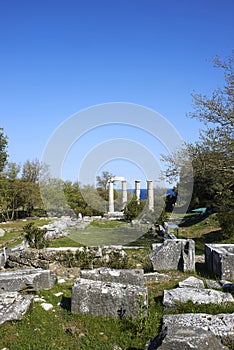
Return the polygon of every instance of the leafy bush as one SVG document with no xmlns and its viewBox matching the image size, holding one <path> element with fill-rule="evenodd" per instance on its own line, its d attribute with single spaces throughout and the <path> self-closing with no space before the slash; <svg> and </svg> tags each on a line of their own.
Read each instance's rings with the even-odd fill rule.
<svg viewBox="0 0 234 350">
<path fill-rule="evenodd" d="M 46 239 L 46 234 L 47 230 L 45 229 L 41 229 L 37 227 L 34 226 L 34 223 L 31 222 L 24 226 L 23 228 L 25 232 L 24 237 L 25 235 L 25 238 L 30 247 L 30 248 L 41 249 L 42 249 L 48 246 L 49 244 L 47 237 Z"/>
<path fill-rule="evenodd" d="M 142 200 L 139 201 L 137 200 L 135 195 L 134 195 L 132 200 L 128 203 L 124 209 L 124 211 L 125 217 L 127 221 L 130 221 L 138 217 L 142 212 L 146 203 L 146 201 L 142 201 Z"/>
</svg>

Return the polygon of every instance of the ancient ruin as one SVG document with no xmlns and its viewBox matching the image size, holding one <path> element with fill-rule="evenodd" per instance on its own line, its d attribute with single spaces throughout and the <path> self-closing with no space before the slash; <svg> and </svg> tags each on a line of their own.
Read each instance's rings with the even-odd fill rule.
<svg viewBox="0 0 234 350">
<path fill-rule="evenodd" d="M 57 279 L 56 275 L 52 271 L 48 270 L 38 269 L 26 269 L 24 270 L 6 271 L 0 273 L 0 293 L 6 292 L 15 292 L 38 291 L 42 289 L 51 289 L 55 283 Z"/>
<path fill-rule="evenodd" d="M 126 181 L 124 177 L 116 176 L 111 178 L 108 182 L 109 182 L 109 203 L 108 212 L 109 214 L 113 214 L 115 213 L 114 204 L 114 182 L 117 181 L 121 181 L 122 185 L 122 209 L 124 208 L 127 202 L 127 185 Z M 148 209 L 151 211 L 155 210 L 154 209 L 154 196 L 153 181 L 151 180 L 147 180 L 147 187 Z M 135 180 L 135 190 L 136 200 L 139 201 L 140 199 L 140 180 Z"/>
<path fill-rule="evenodd" d="M 195 244 L 193 240 L 189 239 L 188 240 L 182 239 L 169 239 L 161 243 L 154 245 L 155 249 L 153 251 L 150 255 L 150 259 L 152 263 L 154 271 L 167 270 L 179 270 L 184 272 L 187 271 L 195 271 Z"/>
<path fill-rule="evenodd" d="M 93 281 L 114 282 L 135 285 L 144 286 L 144 270 L 142 269 L 119 269 L 103 268 L 104 267 L 96 269 L 90 270 L 81 270 L 80 277 L 86 279 L 95 280 Z"/>
<path fill-rule="evenodd" d="M 177 288 L 169 290 L 164 290 L 163 303 L 164 306 L 167 310 L 176 306 L 178 302 L 182 303 L 186 303 L 187 301 L 191 301 L 194 303 L 203 304 L 207 304 L 211 303 L 220 304 L 226 302 L 234 302 L 234 299 L 230 293 L 226 293 L 212 289 L 194 288 L 188 288 Z"/>
<path fill-rule="evenodd" d="M 162 350 L 169 350 L 173 349 L 180 350 L 194 349 L 199 350 L 209 349 L 222 350 L 228 350 L 228 347 L 222 344 L 220 340 L 233 339 L 234 335 L 234 331 L 233 327 L 234 321 L 234 314 L 224 314 L 210 315 L 202 313 L 195 314 L 187 313 L 189 314 L 165 315 L 163 318 L 163 325 L 162 330 L 158 336 L 148 341 L 145 347 L 145 350 L 153 350 L 157 349 Z"/>
<path fill-rule="evenodd" d="M 205 260 L 206 266 L 208 270 L 219 278 L 222 279 L 229 279 L 234 280 L 234 244 L 206 244 L 205 247 Z"/>
<path fill-rule="evenodd" d="M 71 309 L 72 313 L 88 314 L 98 316 L 106 316 L 114 318 L 119 318 L 128 317 L 137 318 L 142 308 L 147 306 L 148 302 L 148 292 L 146 287 L 139 286 L 135 285 L 112 282 L 94 281 L 94 280 L 79 278 L 76 282 L 72 289 Z"/>
<path fill-rule="evenodd" d="M 22 319 L 25 314 L 33 303 L 33 295 L 22 295 L 17 292 L 6 292 L 4 293 L 0 293 L 0 325 L 8 321 L 13 321 Z"/>
</svg>

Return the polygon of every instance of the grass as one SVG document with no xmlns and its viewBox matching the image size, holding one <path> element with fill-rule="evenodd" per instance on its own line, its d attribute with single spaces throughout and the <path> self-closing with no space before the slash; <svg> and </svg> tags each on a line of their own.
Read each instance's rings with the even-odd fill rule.
<svg viewBox="0 0 234 350">
<path fill-rule="evenodd" d="M 105 317 L 95 317 L 84 315 L 75 315 L 70 313 L 71 295 L 71 289 L 75 279 L 67 280 L 66 284 L 56 284 L 51 290 L 37 292 L 39 296 L 43 297 L 54 306 L 53 310 L 47 311 L 43 310 L 39 303 L 35 303 L 31 309 L 21 321 L 6 323 L 0 327 L 0 347 L 15 350 L 109 350 L 117 346 L 124 350 L 143 350 L 146 343 L 150 338 L 157 336 L 160 330 L 163 314 L 162 299 L 164 290 L 174 288 L 178 285 L 178 282 L 188 277 L 190 274 L 177 271 L 167 271 L 168 279 L 159 283 L 152 283 L 148 284 L 149 299 L 148 318 L 141 314 L 136 320 L 127 319 L 115 320 Z M 152 243 L 163 240 L 135 230 L 128 224 L 122 221 L 95 221 L 83 231 L 74 230 L 70 236 L 51 241 L 50 246 L 55 247 L 65 246 L 96 245 L 107 244 L 108 240 L 113 244 L 123 244 L 144 246 L 144 249 L 134 250 L 127 250 L 130 266 L 142 265 L 146 272 L 149 267 L 148 255 Z M 196 241 L 196 254 L 204 254 L 204 243 L 233 243 L 233 237 L 223 242 L 215 214 L 202 217 L 195 214 L 188 214 L 180 224 L 179 233 L 179 238 L 191 238 Z M 213 314 L 234 312 L 234 305 L 229 303 L 218 305 L 214 304 L 200 305 L 189 302 L 184 304 L 179 303 L 173 311 L 174 314 L 196 312 L 201 312 Z M 16 238 L 21 232 L 25 222 L 9 223 L 6 227 L 17 231 L 7 232 L 3 238 L 4 242 Z M 32 221 L 37 225 L 43 225 L 49 221 Z M 59 291 L 63 291 L 63 296 L 57 298 L 54 294 Z M 194 276 L 202 278 L 199 273 Z M 57 304 L 62 301 L 63 307 Z"/>
<path fill-rule="evenodd" d="M 78 247 L 82 245 L 78 242 L 73 240 L 74 239 L 69 238 L 70 236 L 68 237 L 64 237 L 56 239 L 50 241 L 49 246 L 50 248 L 69 247 Z"/>
<path fill-rule="evenodd" d="M 91 225 L 87 226 L 84 230 L 77 230 L 75 227 L 70 230 L 71 234 L 69 237 L 73 240 L 80 243 L 82 245 L 90 246 L 109 245 L 123 245 L 128 243 L 134 241 L 144 233 L 141 230 L 131 227 L 130 224 L 123 222 L 108 223 L 102 222 L 95 222 Z"/>
<path fill-rule="evenodd" d="M 71 289 L 75 279 L 68 280 L 63 284 L 56 284 L 50 291 L 41 291 L 36 294 L 43 298 L 53 305 L 53 310 L 46 311 L 41 308 L 40 303 L 35 302 L 32 308 L 24 317 L 21 321 L 6 323 L 0 327 L 0 345 L 10 350 L 109 350 L 117 346 L 124 350 L 143 350 L 146 343 L 150 338 L 157 336 L 161 328 L 161 324 L 163 315 L 162 298 L 164 289 L 170 289 L 176 287 L 180 281 L 186 278 L 188 275 L 177 271 L 169 271 L 167 280 L 163 282 L 148 284 L 149 297 L 148 318 L 140 313 L 136 320 L 128 319 L 111 319 L 107 317 L 98 317 L 83 315 L 75 315 L 70 312 L 71 296 Z M 218 306 L 213 304 L 205 305 L 199 305 L 189 302 L 185 304 L 178 304 L 173 313 L 194 312 L 203 312 L 212 314 L 233 312 L 234 306 L 226 304 Z M 63 296 L 57 297 L 54 294 L 58 292 L 63 292 Z M 62 303 L 63 307 L 59 306 L 58 303 Z"/>
<path fill-rule="evenodd" d="M 0 228 L 4 229 L 6 231 L 4 236 L 0 238 L 0 246 L 2 246 L 6 245 L 10 247 L 14 246 L 22 242 L 24 238 L 23 235 L 23 227 L 27 224 L 31 222 L 37 227 L 42 226 L 49 223 L 51 221 L 44 219 L 40 219 L 36 220 L 28 220 L 22 221 L 24 220 L 15 221 L 4 223 L 0 223 Z"/>
<path fill-rule="evenodd" d="M 214 315 L 222 313 L 234 313 L 234 303 L 230 302 L 226 302 L 219 304 L 212 303 L 208 304 L 191 303 L 193 301 L 189 301 L 185 303 L 177 303 L 176 307 L 166 313 L 169 314 L 173 314 L 194 313 L 205 313 Z"/>
<path fill-rule="evenodd" d="M 90 226 L 101 228 L 114 228 L 118 227 L 129 226 L 125 224 L 127 223 L 123 221 L 113 220 L 95 220 L 90 223 Z"/>
<path fill-rule="evenodd" d="M 70 229 L 71 234 L 67 237 L 61 238 L 51 241 L 50 247 L 60 247 L 58 246 L 67 247 L 67 246 L 74 247 L 78 247 L 82 245 L 87 246 L 117 245 L 134 246 L 141 246 L 147 248 L 151 248 L 152 243 L 156 243 L 163 242 L 163 238 L 159 237 L 159 238 L 154 237 L 151 235 L 138 228 L 132 227 L 129 223 L 122 221 L 94 220 L 88 227 L 80 231 L 75 228 Z"/>
<path fill-rule="evenodd" d="M 94 317 L 83 315 L 74 315 L 69 311 L 71 292 L 71 283 L 63 285 L 55 285 L 53 289 L 49 291 L 41 291 L 38 294 L 54 305 L 54 310 L 47 311 L 43 310 L 39 303 L 35 303 L 33 307 L 22 321 L 8 323 L 1 326 L 0 331 L 1 346 L 14 350 L 48 350 L 102 349 L 107 350 L 111 349 L 115 346 L 119 346 L 123 349 L 143 349 L 145 344 L 148 339 L 156 335 L 159 330 L 162 316 L 162 306 L 158 304 L 154 303 L 150 306 L 148 318 L 140 317 L 136 320 L 126 319 L 121 320 L 117 319 L 115 320 L 105 317 Z M 55 297 L 54 293 L 61 291 L 64 293 L 62 297 Z M 62 301 L 65 303 L 63 308 L 57 304 Z"/>
<path fill-rule="evenodd" d="M 221 229 L 220 229 L 218 221 L 215 214 L 201 216 L 198 214 L 187 214 L 184 218 L 180 224 L 179 233 L 179 238 L 189 238 L 195 240 L 195 249 L 197 255 L 204 254 L 204 248 L 206 243 L 213 243 L 234 244 L 234 235 L 228 239 L 223 240 L 222 235 Z"/>
</svg>

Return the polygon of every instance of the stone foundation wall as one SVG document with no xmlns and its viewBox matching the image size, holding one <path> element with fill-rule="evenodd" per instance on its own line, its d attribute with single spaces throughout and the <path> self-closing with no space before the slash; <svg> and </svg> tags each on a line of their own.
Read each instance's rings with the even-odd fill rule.
<svg viewBox="0 0 234 350">
<path fill-rule="evenodd" d="M 15 268 L 19 269 L 24 268 L 39 268 L 48 269 L 51 264 L 57 263 L 62 266 L 70 268 L 73 267 L 79 267 L 83 269 L 103 266 L 115 268 L 126 268 L 128 261 L 126 253 L 122 249 L 108 248 L 101 248 L 95 247 L 91 248 L 87 247 L 81 247 L 79 248 L 47 249 L 40 250 L 32 249 L 25 249 L 24 251 L 11 253 L 6 262 L 5 267 L 10 268 Z"/>
</svg>

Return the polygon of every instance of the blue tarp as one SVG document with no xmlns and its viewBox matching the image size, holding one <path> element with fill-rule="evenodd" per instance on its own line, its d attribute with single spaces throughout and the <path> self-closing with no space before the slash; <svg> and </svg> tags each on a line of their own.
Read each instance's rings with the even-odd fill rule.
<svg viewBox="0 0 234 350">
<path fill-rule="evenodd" d="M 193 210 L 192 211 L 192 212 L 201 213 L 205 213 L 206 212 L 206 208 L 198 208 Z"/>
</svg>

